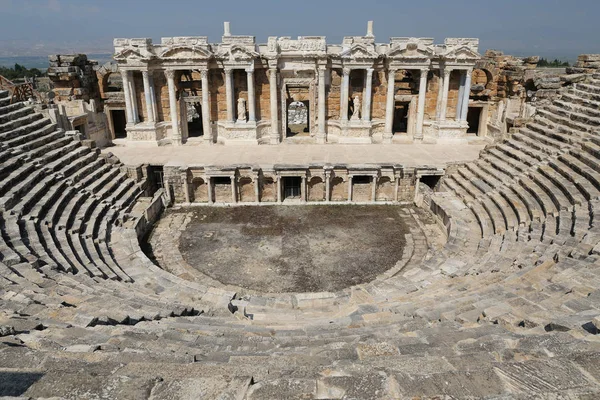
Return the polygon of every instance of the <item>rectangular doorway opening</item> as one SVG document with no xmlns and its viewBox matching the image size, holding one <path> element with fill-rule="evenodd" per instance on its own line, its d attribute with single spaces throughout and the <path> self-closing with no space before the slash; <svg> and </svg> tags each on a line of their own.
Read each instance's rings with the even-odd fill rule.
<svg viewBox="0 0 600 400">
<path fill-rule="evenodd" d="M 124 139 L 127 137 L 126 130 L 126 117 L 125 110 L 110 110 L 113 126 L 113 130 L 115 139 Z"/>
<path fill-rule="evenodd" d="M 158 165 L 148 166 L 148 184 L 147 195 L 150 196 L 154 195 L 157 190 L 164 188 L 164 175 L 163 166 Z"/>
<path fill-rule="evenodd" d="M 479 135 L 479 130 L 480 122 L 482 111 L 482 107 L 468 107 L 467 120 L 469 126 L 467 132 L 468 134 Z"/>
<path fill-rule="evenodd" d="M 301 199 L 301 183 L 302 179 L 299 177 L 282 177 L 283 191 L 283 200 L 290 199 Z"/>
<path fill-rule="evenodd" d="M 372 189 L 373 177 L 368 175 L 360 175 L 352 177 L 352 200 L 356 202 L 367 202 L 372 200 Z"/>
<path fill-rule="evenodd" d="M 430 189 L 435 191 L 438 186 L 439 183 L 441 178 L 441 175 L 425 175 L 427 176 L 423 176 L 420 178 L 420 182 L 424 184 L 430 188 Z"/>
<path fill-rule="evenodd" d="M 216 203 L 228 203 L 232 201 L 232 181 L 231 177 L 223 176 L 216 177 L 211 177 L 212 182 L 213 198 Z"/>
<path fill-rule="evenodd" d="M 408 133 L 408 125 L 410 106 L 410 102 L 404 101 L 396 101 L 395 104 L 393 120 L 393 133 L 399 133 L 404 134 Z"/>
<path fill-rule="evenodd" d="M 197 102 L 186 102 L 187 123 L 188 133 L 188 137 L 203 137 L 203 121 L 202 116 L 201 103 Z"/>
</svg>

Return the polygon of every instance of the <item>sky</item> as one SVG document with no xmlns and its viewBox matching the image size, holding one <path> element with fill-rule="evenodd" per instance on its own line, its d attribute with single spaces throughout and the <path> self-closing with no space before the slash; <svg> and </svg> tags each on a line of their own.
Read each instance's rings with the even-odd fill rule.
<svg viewBox="0 0 600 400">
<path fill-rule="evenodd" d="M 157 43 L 163 36 L 208 36 L 211 42 L 219 42 L 223 31 L 223 21 L 230 21 L 232 34 L 254 35 L 259 43 L 265 43 L 268 36 L 302 36 L 319 35 L 326 36 L 329 43 L 339 43 L 343 36 L 365 35 L 368 20 L 373 20 L 377 42 L 386 43 L 393 36 L 430 37 L 442 44 L 445 37 L 480 37 L 480 50 L 495 49 L 519 56 L 532 55 L 572 59 L 581 53 L 600 53 L 600 31 L 598 19 L 600 12 L 600 0 L 410 0 L 208 0 L 0 0 L 0 56 L 45 55 L 57 52 L 74 52 L 101 53 L 112 52 L 112 39 L 116 37 L 152 37 Z"/>
</svg>

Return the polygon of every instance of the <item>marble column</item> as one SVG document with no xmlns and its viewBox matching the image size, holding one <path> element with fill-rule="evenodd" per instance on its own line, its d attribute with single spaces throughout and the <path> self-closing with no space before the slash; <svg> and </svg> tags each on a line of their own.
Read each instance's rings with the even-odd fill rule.
<svg viewBox="0 0 600 400">
<path fill-rule="evenodd" d="M 155 122 L 154 108 L 153 104 L 152 95 L 152 91 L 150 82 L 149 71 L 142 71 L 143 78 L 144 92 L 146 105 L 147 121 L 153 123 Z"/>
<path fill-rule="evenodd" d="M 396 202 L 398 202 L 399 194 L 398 196 L 399 186 L 399 179 L 401 179 L 397 176 L 395 176 L 395 183 L 394 200 Z"/>
<path fill-rule="evenodd" d="M 455 121 L 460 121 L 462 113 L 462 106 L 463 106 L 462 102 L 464 94 L 466 75 L 464 71 L 461 71 L 460 80 L 459 91 L 457 100 Z"/>
<path fill-rule="evenodd" d="M 373 176 L 372 179 L 372 197 L 371 195 L 372 202 L 375 202 L 376 200 L 377 179 L 377 176 Z"/>
<path fill-rule="evenodd" d="M 182 143 L 182 139 L 181 132 L 179 124 L 179 117 L 177 109 L 176 88 L 174 79 L 175 75 L 175 70 L 166 70 L 165 73 L 167 79 L 169 95 L 170 112 L 172 128 L 173 145 L 179 145 Z"/>
<path fill-rule="evenodd" d="M 425 102 L 427 87 L 427 81 L 428 69 L 423 68 L 420 72 L 420 81 L 418 98 L 417 117 L 417 122 L 415 138 L 419 139 L 423 139 L 423 127 L 425 108 Z"/>
<path fill-rule="evenodd" d="M 440 121 L 445 121 L 446 117 L 448 102 L 449 86 L 452 69 L 445 69 L 444 72 L 443 88 L 441 105 L 440 114 Z"/>
<path fill-rule="evenodd" d="M 256 103 L 255 99 L 254 76 L 254 67 L 246 68 L 247 78 L 248 100 L 248 113 L 249 119 L 248 117 L 249 122 L 256 122 Z"/>
<path fill-rule="evenodd" d="M 444 70 L 441 66 L 439 70 L 438 88 L 438 92 L 436 106 L 436 121 L 440 121 L 441 111 L 441 106 L 443 94 L 444 78 Z"/>
<path fill-rule="evenodd" d="M 349 86 L 350 68 L 343 68 L 343 74 L 341 90 L 341 108 L 340 106 L 341 120 L 343 122 L 348 122 L 348 110 L 349 90 Z"/>
<path fill-rule="evenodd" d="M 226 67 L 225 72 L 226 94 L 227 116 L 227 122 L 234 123 L 234 110 L 233 99 L 234 95 L 233 90 L 233 70 Z"/>
<path fill-rule="evenodd" d="M 385 129 L 383 135 L 385 141 L 391 143 L 393 132 L 394 105 L 395 101 L 394 97 L 395 95 L 395 77 L 396 69 L 389 69 L 388 73 L 387 86 L 386 109 Z"/>
<path fill-rule="evenodd" d="M 316 138 L 318 144 L 322 144 L 326 143 L 326 93 L 325 82 L 326 66 L 319 66 L 318 71 L 318 130 Z"/>
<path fill-rule="evenodd" d="M 133 120 L 135 124 L 139 123 L 139 117 L 137 100 L 135 82 L 134 83 L 133 71 L 130 71 L 130 78 L 128 83 L 132 107 L 132 112 Z"/>
<path fill-rule="evenodd" d="M 201 70 L 201 76 L 202 98 L 202 114 L 203 132 L 204 140 L 209 143 L 212 143 L 212 131 L 210 123 L 210 100 L 209 98 L 210 94 L 209 89 L 208 70 L 203 69 L 205 70 Z"/>
<path fill-rule="evenodd" d="M 330 196 L 331 186 L 331 173 L 327 171 L 326 170 L 325 177 L 325 202 L 330 202 L 331 194 Z"/>
<path fill-rule="evenodd" d="M 133 109 L 133 105 L 131 99 L 130 87 L 129 85 L 130 75 L 129 71 L 121 71 L 121 73 L 123 84 L 125 102 L 126 110 L 127 124 L 134 124 Z"/>
<path fill-rule="evenodd" d="M 349 175 L 348 178 L 348 197 L 347 201 L 350 202 L 352 201 L 352 194 L 353 190 L 352 183 L 352 175 Z"/>
<path fill-rule="evenodd" d="M 277 69 L 272 67 L 269 71 L 270 100 L 271 127 L 270 144 L 278 144 L 280 139 L 279 125 L 278 114 L 278 99 L 277 76 Z"/>
<path fill-rule="evenodd" d="M 363 107 L 362 120 L 367 122 L 371 120 L 371 113 L 372 91 L 372 85 L 373 73 L 374 69 L 371 68 L 366 69 L 365 84 L 365 97 L 363 100 Z"/>
<path fill-rule="evenodd" d="M 278 175 L 277 180 L 277 201 L 278 203 L 282 203 L 282 186 L 281 181 L 282 177 Z"/>
<path fill-rule="evenodd" d="M 466 121 L 467 119 L 469 100 L 470 96 L 470 92 L 472 77 L 472 70 L 470 69 L 466 71 L 466 76 L 463 96 L 462 103 L 462 110 L 460 118 L 461 121 Z"/>
<path fill-rule="evenodd" d="M 158 106 L 157 104 L 155 88 L 154 83 L 153 74 L 149 72 L 149 80 L 151 97 L 153 110 L 154 120 L 154 122 L 159 122 Z"/>
<path fill-rule="evenodd" d="M 208 202 L 209 204 L 213 204 L 213 197 L 212 180 L 210 176 L 209 176 L 207 177 L 206 178 L 207 188 Z"/>
<path fill-rule="evenodd" d="M 187 181 L 187 172 L 183 172 L 181 175 L 181 177 L 183 188 L 184 196 L 186 204 L 187 203 L 191 203 L 191 199 L 188 182 Z"/>
<path fill-rule="evenodd" d="M 230 176 L 231 187 L 232 193 L 232 201 L 233 203 L 237 203 L 237 194 L 236 181 L 235 176 Z"/>
<path fill-rule="evenodd" d="M 300 186 L 301 192 L 301 202 L 306 202 L 307 200 L 307 193 L 306 176 L 301 176 L 301 188 Z"/>
<path fill-rule="evenodd" d="M 258 173 L 254 178 L 254 182 L 255 198 L 255 202 L 260 202 L 260 189 L 259 184 L 260 180 Z"/>
</svg>

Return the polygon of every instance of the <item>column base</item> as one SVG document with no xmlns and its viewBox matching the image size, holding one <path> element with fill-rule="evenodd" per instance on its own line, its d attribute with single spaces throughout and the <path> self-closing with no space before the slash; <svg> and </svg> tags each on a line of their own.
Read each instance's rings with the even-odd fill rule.
<svg viewBox="0 0 600 400">
<path fill-rule="evenodd" d="M 384 132 L 383 134 L 383 138 L 382 142 L 385 144 L 391 144 L 392 142 L 393 137 L 393 133 L 391 132 Z"/>
<path fill-rule="evenodd" d="M 316 143 L 319 144 L 326 144 L 326 134 L 324 133 L 317 133 L 316 136 Z"/>
</svg>

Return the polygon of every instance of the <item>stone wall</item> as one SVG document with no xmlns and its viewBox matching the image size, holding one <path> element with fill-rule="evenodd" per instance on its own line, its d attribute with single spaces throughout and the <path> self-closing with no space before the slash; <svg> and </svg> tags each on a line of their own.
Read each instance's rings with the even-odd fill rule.
<svg viewBox="0 0 600 400">
<path fill-rule="evenodd" d="M 272 170 L 265 170 L 246 167 L 220 169 L 212 167 L 207 170 L 202 167 L 189 167 L 173 163 L 164 166 L 164 182 L 170 201 L 175 204 L 194 203 L 216 203 L 227 204 L 240 203 L 249 204 L 278 202 L 279 200 L 297 202 L 348 202 L 348 183 L 352 174 L 352 202 L 393 202 L 412 203 L 415 196 L 416 169 L 386 166 L 360 167 L 356 169 L 348 167 L 312 166 L 305 169 L 286 166 Z M 303 194 L 300 199 L 284 200 L 277 192 L 278 188 L 277 181 L 286 177 L 304 177 L 305 186 L 301 189 Z M 234 200 L 232 187 L 229 180 L 229 176 L 234 176 L 235 196 Z M 329 183 L 329 200 L 327 196 L 327 183 Z M 375 200 L 373 196 L 373 183 L 375 183 Z M 441 174 L 444 170 L 436 170 L 435 174 Z M 421 173 L 431 173 L 428 168 Z M 228 176 L 224 179 L 217 178 L 221 176 Z M 256 195 L 257 188 L 259 195 L 258 201 Z"/>
</svg>

